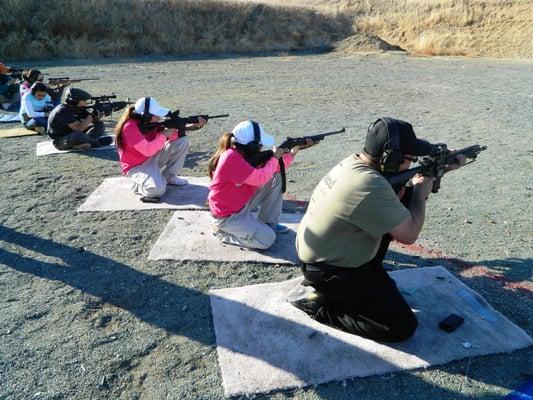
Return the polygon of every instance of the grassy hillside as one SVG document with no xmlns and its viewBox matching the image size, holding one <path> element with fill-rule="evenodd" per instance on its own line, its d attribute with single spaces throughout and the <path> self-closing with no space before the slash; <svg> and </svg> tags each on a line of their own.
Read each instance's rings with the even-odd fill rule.
<svg viewBox="0 0 533 400">
<path fill-rule="evenodd" d="M 339 12 L 333 17 L 308 9 L 267 5 L 206 0 L 63 0 L 4 0 L 0 17 L 0 59 L 36 59 L 56 57 L 105 57 L 153 54 L 184 55 L 199 53 L 216 53 L 262 51 L 284 51 L 328 46 L 351 33 L 352 23 Z"/>
<path fill-rule="evenodd" d="M 375 36 L 417 54 L 430 55 L 458 55 L 492 57 L 533 58 L 533 0 L 351 0 L 310 1 L 321 10 L 349 15 L 353 20 L 354 30 L 368 35 Z M 361 46 L 356 42 L 352 45 L 353 40 L 349 40 L 339 46 L 344 51 L 359 51 Z M 295 4 L 299 4 L 301 0 L 294 0 Z"/>
<path fill-rule="evenodd" d="M 59 3 L 54 0 L 4 0 L 0 17 L 0 59 L 37 59 L 59 57 L 104 57 L 161 54 L 167 55 L 212 54 L 240 52 L 286 51 L 337 46 L 338 51 L 346 53 L 395 48 L 388 45 L 398 46 L 414 54 L 429 55 L 458 55 L 490 57 L 533 58 L 533 0 L 265 0 L 261 3 L 239 0 L 229 1 L 201 0 L 64 0 Z"/>
</svg>

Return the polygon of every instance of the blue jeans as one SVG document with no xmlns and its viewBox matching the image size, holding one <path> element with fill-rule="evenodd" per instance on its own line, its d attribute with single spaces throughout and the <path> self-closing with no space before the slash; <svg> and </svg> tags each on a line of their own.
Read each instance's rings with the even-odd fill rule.
<svg viewBox="0 0 533 400">
<path fill-rule="evenodd" d="M 46 130 L 47 129 L 48 119 L 47 117 L 37 117 L 30 119 L 26 122 L 22 121 L 24 122 L 22 123 L 24 127 L 31 130 L 36 127 L 42 127 Z"/>
<path fill-rule="evenodd" d="M 46 117 L 35 117 L 33 119 L 38 126 L 41 126 L 47 128 L 48 120 L 48 118 Z"/>
</svg>

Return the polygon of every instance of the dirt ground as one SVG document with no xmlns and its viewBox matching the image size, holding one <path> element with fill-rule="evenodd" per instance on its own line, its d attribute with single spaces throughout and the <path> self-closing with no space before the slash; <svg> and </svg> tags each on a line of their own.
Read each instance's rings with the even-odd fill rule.
<svg viewBox="0 0 533 400">
<path fill-rule="evenodd" d="M 346 126 L 346 134 L 330 138 L 317 147 L 301 152 L 289 172 L 288 197 L 306 201 L 319 179 L 344 156 L 360 150 L 367 126 L 378 116 L 392 116 L 410 121 L 419 136 L 457 148 L 477 143 L 489 146 L 476 162 L 443 178 L 441 191 L 429 199 L 427 220 L 418 246 L 395 247 L 387 260 L 390 269 L 442 264 L 488 300 L 499 311 L 532 335 L 533 284 L 532 203 L 533 64 L 524 62 L 450 58 L 414 58 L 399 54 L 364 56 L 312 55 L 246 58 L 178 59 L 155 58 L 42 62 L 39 66 L 51 75 L 96 76 L 101 80 L 80 85 L 95 95 L 115 92 L 120 97 L 153 96 L 168 107 L 181 109 L 184 115 L 200 113 L 230 113 L 230 119 L 211 121 L 205 129 L 190 134 L 191 152 L 186 164 L 185 175 L 204 176 L 208 157 L 214 151 L 220 133 L 246 118 L 255 118 L 280 140 L 287 135 L 300 135 Z M 172 215 L 171 211 L 76 213 L 78 206 L 106 178 L 120 174 L 114 151 L 35 158 L 35 147 L 40 137 L 1 139 L 0 252 L 0 399 L 224 399 L 208 295 L 209 289 L 283 280 L 299 275 L 295 266 L 147 261 L 148 252 Z M 258 396 L 263 399 L 499 399 L 533 374 L 533 347 L 516 352 L 468 359 L 426 369 L 369 377 Z"/>
</svg>

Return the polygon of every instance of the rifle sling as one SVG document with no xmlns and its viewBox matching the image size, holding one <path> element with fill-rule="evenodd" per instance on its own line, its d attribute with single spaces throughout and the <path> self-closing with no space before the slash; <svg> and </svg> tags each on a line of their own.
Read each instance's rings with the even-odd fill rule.
<svg viewBox="0 0 533 400">
<path fill-rule="evenodd" d="M 284 193 L 286 192 L 286 174 L 285 167 L 283 159 L 283 157 L 281 157 L 277 160 L 279 161 L 280 172 L 282 184 L 281 192 Z"/>
</svg>

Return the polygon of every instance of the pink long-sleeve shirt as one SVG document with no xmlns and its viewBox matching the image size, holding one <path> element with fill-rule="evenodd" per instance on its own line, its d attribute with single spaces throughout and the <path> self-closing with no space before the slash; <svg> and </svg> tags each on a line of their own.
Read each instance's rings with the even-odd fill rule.
<svg viewBox="0 0 533 400">
<path fill-rule="evenodd" d="M 257 189 L 267 183 L 279 169 L 278 159 L 274 157 L 270 158 L 263 167 L 259 168 L 254 167 L 248 163 L 240 152 L 233 148 L 224 152 L 220 157 L 216 168 L 214 172 L 212 181 L 209 187 L 208 203 L 212 214 L 218 218 L 225 218 L 240 211 L 253 196 Z M 284 163 L 287 168 L 291 165 L 294 157 L 290 152 L 283 156 Z"/>
<path fill-rule="evenodd" d="M 158 153 L 165 145 L 168 141 L 172 141 L 178 139 L 178 132 L 176 131 L 168 139 L 161 133 L 156 130 L 153 130 L 145 134 L 141 133 L 139 127 L 140 121 L 133 119 L 129 119 L 124 125 L 122 131 L 122 148 L 117 146 L 122 174 L 126 175 L 129 170 L 141 164 Z"/>
</svg>

